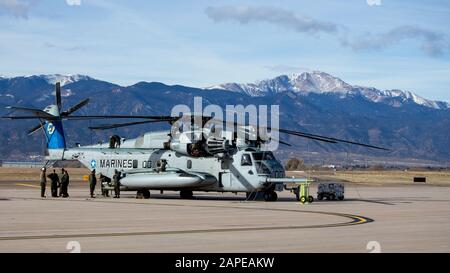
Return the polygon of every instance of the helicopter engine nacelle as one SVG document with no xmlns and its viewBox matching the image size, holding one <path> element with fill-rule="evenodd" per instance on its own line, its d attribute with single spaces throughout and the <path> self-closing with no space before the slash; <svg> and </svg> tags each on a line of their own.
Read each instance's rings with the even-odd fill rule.
<svg viewBox="0 0 450 273">
<path fill-rule="evenodd" d="M 188 155 L 190 155 L 191 145 L 192 144 L 186 143 L 174 142 L 170 142 L 170 150 L 172 150 L 181 154 Z"/>
<path fill-rule="evenodd" d="M 223 154 L 228 152 L 230 148 L 230 144 L 228 139 L 222 139 L 211 137 L 206 140 L 205 151 L 210 154 L 212 155 Z"/>
</svg>

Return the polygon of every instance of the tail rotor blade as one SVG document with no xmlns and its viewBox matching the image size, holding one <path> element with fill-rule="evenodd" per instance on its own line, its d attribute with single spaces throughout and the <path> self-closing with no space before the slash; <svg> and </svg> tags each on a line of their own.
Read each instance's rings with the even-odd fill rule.
<svg viewBox="0 0 450 273">
<path fill-rule="evenodd" d="M 32 128 L 27 131 L 28 135 L 31 135 L 42 128 L 43 128 L 44 124 L 40 124 Z"/>
<path fill-rule="evenodd" d="M 8 106 L 7 109 L 10 109 L 14 111 L 18 111 L 31 114 L 36 118 L 50 119 L 54 119 L 56 117 L 42 110 L 34 108 L 18 106 Z M 4 118 L 8 118 L 10 117 L 6 117 Z"/>
<path fill-rule="evenodd" d="M 70 108 L 66 111 L 62 113 L 61 114 L 62 117 L 69 116 L 69 115 L 83 107 L 89 103 L 90 99 L 85 99 L 74 106 Z"/>
<path fill-rule="evenodd" d="M 57 82 L 55 88 L 56 102 L 56 104 L 60 110 L 61 108 L 61 87 L 60 82 Z"/>
</svg>

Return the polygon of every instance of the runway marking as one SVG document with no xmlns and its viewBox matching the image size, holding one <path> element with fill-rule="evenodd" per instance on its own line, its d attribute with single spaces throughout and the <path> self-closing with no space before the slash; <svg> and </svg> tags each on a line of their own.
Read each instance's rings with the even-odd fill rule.
<svg viewBox="0 0 450 273">
<path fill-rule="evenodd" d="M 372 200 L 364 199 L 349 199 L 346 201 L 357 201 L 371 203 L 386 205 L 395 205 L 395 204 L 383 201 Z"/>
<path fill-rule="evenodd" d="M 38 186 L 30 184 L 20 183 L 16 183 L 17 186 L 31 187 L 34 188 L 40 188 L 40 186 Z"/>
<path fill-rule="evenodd" d="M 342 213 L 315 211 L 309 211 L 289 209 L 266 208 L 256 207 L 219 206 L 205 205 L 166 204 L 160 203 L 146 203 L 123 201 L 118 202 L 110 201 L 78 200 L 72 200 L 70 201 L 87 202 L 126 204 L 138 204 L 145 205 L 168 206 L 198 207 L 211 208 L 234 209 L 255 210 L 278 211 L 300 213 L 304 213 L 328 215 L 350 219 L 350 221 L 332 224 L 310 225 L 304 225 L 272 226 L 252 227 L 230 228 L 202 229 L 184 230 L 160 231 L 148 231 L 119 233 L 102 233 L 80 234 L 67 234 L 37 235 L 0 237 L 0 241 L 17 240 L 53 239 L 85 238 L 108 237 L 139 236 L 170 235 L 189 234 L 212 233 L 234 232 L 257 231 L 287 230 L 302 229 L 324 228 L 341 227 L 359 225 L 374 222 L 374 220 L 370 218 L 362 216 Z M 23 198 L 26 199 L 36 199 L 34 198 Z"/>
</svg>

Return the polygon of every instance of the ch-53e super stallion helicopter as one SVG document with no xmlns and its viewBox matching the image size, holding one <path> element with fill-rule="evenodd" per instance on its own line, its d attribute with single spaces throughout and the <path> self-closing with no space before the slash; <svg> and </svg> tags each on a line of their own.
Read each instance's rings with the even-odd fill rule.
<svg viewBox="0 0 450 273">
<path fill-rule="evenodd" d="M 246 192 L 247 196 L 260 192 L 266 201 L 277 201 L 276 191 L 283 190 L 283 183 L 304 181 L 285 177 L 284 168 L 271 152 L 262 148 L 264 142 L 252 126 L 245 126 L 235 123 L 233 124 L 241 134 L 231 133 L 214 126 L 207 128 L 191 125 L 188 130 L 148 132 L 135 139 L 121 139 L 119 146 L 114 140 L 108 143 L 67 148 L 62 120 L 114 119 L 145 119 L 140 121 L 91 127 L 91 129 L 108 129 L 147 123 L 168 122 L 173 125 L 178 122 L 192 121 L 196 116 L 185 115 L 181 117 L 165 116 L 76 116 L 71 114 L 88 104 L 88 98 L 65 111 L 61 111 L 61 91 L 60 84 L 56 83 L 56 104 L 47 106 L 44 110 L 14 106 L 7 108 L 29 114 L 20 116 L 8 116 L 3 118 L 15 120 L 37 119 L 40 123 L 28 131 L 29 135 L 43 128 L 47 146 L 45 157 L 47 164 L 61 160 L 78 160 L 88 168 L 111 178 L 116 170 L 121 172 L 121 190 L 135 191 L 144 198 L 150 198 L 150 190 L 164 190 L 179 191 L 182 198 L 192 198 L 193 191 L 238 192 Z M 380 147 L 339 139 L 282 129 L 278 132 L 329 143 L 346 143 L 375 149 L 386 150 Z M 211 117 L 201 117 L 202 125 L 211 120 Z M 280 144 L 289 145 L 289 144 L 279 140 Z"/>
</svg>

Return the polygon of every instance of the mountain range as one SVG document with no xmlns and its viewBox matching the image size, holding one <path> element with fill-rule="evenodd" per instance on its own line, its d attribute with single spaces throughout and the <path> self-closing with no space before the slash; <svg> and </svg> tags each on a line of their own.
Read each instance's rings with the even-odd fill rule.
<svg viewBox="0 0 450 273">
<path fill-rule="evenodd" d="M 246 94 L 253 97 L 267 96 L 287 92 L 292 92 L 299 94 L 308 95 L 309 93 L 326 94 L 337 94 L 342 98 L 348 96 L 361 96 L 371 101 L 383 103 L 396 107 L 400 107 L 404 103 L 410 102 L 437 109 L 450 109 L 450 103 L 439 101 L 434 101 L 425 99 L 409 91 L 395 90 L 381 90 L 371 87 L 367 87 L 351 85 L 338 78 L 326 73 L 317 71 L 305 72 L 298 74 L 286 75 L 282 75 L 275 78 L 261 81 L 254 83 L 241 84 L 235 83 L 229 83 L 217 85 L 207 88 L 214 89 L 226 90 Z"/>
<path fill-rule="evenodd" d="M 21 77 L 0 77 L 0 115 L 6 115 L 10 113 L 4 106 L 11 105 L 18 105 L 42 108 L 54 102 L 54 83 L 58 81 L 62 83 L 63 106 L 68 107 L 87 97 L 91 98 L 91 103 L 78 114 L 101 114 L 168 115 L 173 105 L 184 104 L 193 105 L 193 96 L 202 96 L 204 104 L 230 105 L 243 104 L 280 105 L 280 126 L 283 128 L 363 142 L 390 148 L 389 153 L 341 144 L 330 144 L 307 140 L 291 136 L 282 136 L 281 139 L 295 145 L 291 147 L 281 146 L 277 153 L 284 159 L 294 156 L 303 158 L 307 161 L 322 162 L 336 164 L 349 161 L 356 162 L 406 162 L 410 164 L 437 164 L 450 165 L 450 106 L 448 102 L 428 100 L 408 91 L 395 90 L 381 90 L 371 87 L 351 85 L 338 78 L 323 72 L 315 71 L 289 75 L 284 75 L 254 83 L 224 83 L 205 88 L 198 88 L 179 85 L 168 85 L 157 82 L 140 82 L 130 86 L 122 86 L 83 75 L 40 75 Z M 0 146 L 1 159 L 13 159 L 22 160 L 29 156 L 41 153 L 43 149 L 43 138 L 39 133 L 29 137 L 25 130 L 36 124 L 32 121 L 20 122 L 1 120 L 2 131 L 0 137 L 3 145 Z M 106 141 L 108 136 L 113 133 L 133 138 L 145 131 L 169 128 L 166 124 L 143 125 L 116 129 L 106 132 L 90 132 L 88 125 L 110 123 L 106 121 L 68 121 L 65 125 L 69 145 L 95 143 L 102 140 Z"/>
</svg>

